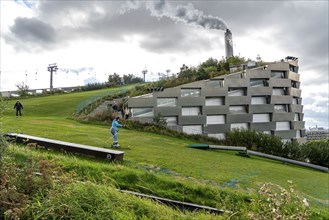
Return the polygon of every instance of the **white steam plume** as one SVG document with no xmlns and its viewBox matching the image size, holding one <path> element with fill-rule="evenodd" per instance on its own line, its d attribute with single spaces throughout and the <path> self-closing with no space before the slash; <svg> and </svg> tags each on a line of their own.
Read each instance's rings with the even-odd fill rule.
<svg viewBox="0 0 329 220">
<path fill-rule="evenodd" d="M 166 3 L 165 0 L 161 0 L 157 1 L 149 1 L 147 5 L 147 9 L 151 11 L 151 15 L 161 18 L 162 17 L 166 17 L 170 18 L 176 22 L 181 22 L 189 24 L 199 25 L 205 28 L 209 29 L 213 29 L 226 30 L 227 26 L 224 21 L 220 18 L 209 15 L 205 15 L 202 11 L 194 8 L 193 4 L 190 3 L 186 5 L 181 5 L 173 6 Z"/>
</svg>

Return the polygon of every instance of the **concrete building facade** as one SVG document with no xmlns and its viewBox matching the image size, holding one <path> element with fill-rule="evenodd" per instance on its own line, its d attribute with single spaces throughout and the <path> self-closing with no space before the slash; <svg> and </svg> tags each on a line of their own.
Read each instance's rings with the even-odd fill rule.
<svg viewBox="0 0 329 220">
<path fill-rule="evenodd" d="M 221 139 L 225 138 L 225 132 L 235 129 L 252 129 L 280 137 L 286 141 L 296 140 L 300 142 L 306 141 L 305 128 L 305 124 L 303 120 L 303 110 L 300 85 L 300 76 L 298 73 L 298 59 L 293 57 L 288 57 L 278 62 L 268 63 L 263 66 L 256 66 L 254 61 L 241 66 L 240 71 L 206 80 L 198 81 L 162 90 L 136 97 L 128 98 L 128 104 L 132 118 L 141 122 L 151 122 L 155 116 L 159 114 L 167 120 L 167 126 L 172 129 L 192 134 L 202 134 Z M 234 67 L 233 71 L 238 71 L 240 68 Z"/>
</svg>

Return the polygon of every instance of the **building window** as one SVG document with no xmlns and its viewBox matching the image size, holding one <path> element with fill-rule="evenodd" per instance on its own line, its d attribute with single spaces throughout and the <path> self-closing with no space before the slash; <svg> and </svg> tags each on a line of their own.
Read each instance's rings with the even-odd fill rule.
<svg viewBox="0 0 329 220">
<path fill-rule="evenodd" d="M 206 84 L 207 86 L 212 87 L 224 87 L 224 80 L 222 79 L 218 80 L 208 80 Z"/>
<path fill-rule="evenodd" d="M 280 96 L 287 95 L 287 88 L 283 87 L 284 88 L 273 88 L 272 95 L 279 95 Z"/>
<path fill-rule="evenodd" d="M 290 122 L 276 122 L 276 129 L 277 131 L 290 130 Z"/>
<path fill-rule="evenodd" d="M 294 121 L 300 121 L 300 117 L 298 113 L 295 113 L 294 116 Z"/>
<path fill-rule="evenodd" d="M 235 124 L 231 124 L 231 130 L 236 129 L 248 129 L 248 123 L 233 123 Z"/>
<path fill-rule="evenodd" d="M 271 71 L 271 78 L 286 78 L 286 72 L 284 71 Z"/>
<path fill-rule="evenodd" d="M 249 108 L 245 105 L 240 105 L 242 106 L 230 106 L 229 109 L 230 113 L 235 114 L 243 114 L 247 113 L 247 108 Z"/>
<path fill-rule="evenodd" d="M 298 98 L 296 98 L 294 97 L 292 101 L 292 104 L 297 104 L 295 105 L 299 104 Z"/>
<path fill-rule="evenodd" d="M 300 83 L 296 81 L 291 80 L 293 81 L 291 81 L 291 86 L 294 88 L 299 88 L 300 87 Z"/>
<path fill-rule="evenodd" d="M 167 126 L 173 126 L 177 125 L 177 117 L 175 116 L 171 117 L 164 117 L 165 121 L 166 119 Z"/>
<path fill-rule="evenodd" d="M 200 97 L 201 95 L 201 90 L 200 88 L 196 89 L 190 88 L 192 89 L 181 89 L 181 97 Z"/>
<path fill-rule="evenodd" d="M 200 125 L 189 125 L 187 126 L 183 126 L 183 132 L 189 134 L 202 134 L 202 126 Z"/>
<path fill-rule="evenodd" d="M 270 122 L 270 114 L 268 113 L 264 114 L 253 114 L 253 121 L 254 123 L 263 122 Z"/>
<path fill-rule="evenodd" d="M 210 98 L 206 98 L 205 102 L 205 106 L 216 106 L 225 105 L 224 99 L 225 101 L 224 97 L 208 97 Z"/>
<path fill-rule="evenodd" d="M 154 115 L 154 113 L 153 108 L 131 108 L 132 117 L 153 117 Z"/>
<path fill-rule="evenodd" d="M 253 87 L 265 87 L 269 86 L 268 79 L 250 79 L 250 86 Z"/>
<path fill-rule="evenodd" d="M 277 112 L 288 112 L 288 106 L 284 104 L 279 104 L 281 105 L 274 105 L 274 111 Z"/>
<path fill-rule="evenodd" d="M 210 137 L 213 137 L 219 139 L 220 140 L 224 140 L 225 138 L 225 133 L 212 133 L 207 135 Z"/>
<path fill-rule="evenodd" d="M 246 88 L 229 88 L 228 91 L 228 96 L 245 96 L 247 95 Z"/>
<path fill-rule="evenodd" d="M 158 98 L 157 101 L 157 107 L 175 107 L 177 104 L 177 98 Z"/>
<path fill-rule="evenodd" d="M 194 116 L 201 115 L 201 107 L 182 107 L 182 116 Z"/>
<path fill-rule="evenodd" d="M 225 115 L 209 115 L 211 116 L 207 116 L 206 119 L 206 123 L 207 125 L 216 124 L 225 124 Z"/>
<path fill-rule="evenodd" d="M 269 97 L 265 96 L 253 96 L 255 97 L 251 97 L 251 104 L 253 105 L 268 104 L 269 102 Z"/>
<path fill-rule="evenodd" d="M 298 67 L 290 64 L 289 66 L 289 70 L 293 72 L 298 73 Z"/>
</svg>

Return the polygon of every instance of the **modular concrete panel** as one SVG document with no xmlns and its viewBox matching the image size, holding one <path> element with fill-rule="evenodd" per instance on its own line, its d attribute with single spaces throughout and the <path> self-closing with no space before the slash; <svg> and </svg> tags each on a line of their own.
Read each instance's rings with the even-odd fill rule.
<svg viewBox="0 0 329 220">
<path fill-rule="evenodd" d="M 289 71 L 288 74 L 288 78 L 295 81 L 300 81 L 300 75 L 297 73 Z"/>
<path fill-rule="evenodd" d="M 250 105 L 249 108 L 249 113 L 253 114 L 254 113 L 270 113 L 274 111 L 274 105 L 272 104 L 264 104 L 260 105 Z"/>
<path fill-rule="evenodd" d="M 229 78 L 225 79 L 225 86 L 228 87 L 236 87 L 234 88 L 241 87 L 249 87 L 249 79 L 245 78 L 238 79 L 234 78 Z"/>
<path fill-rule="evenodd" d="M 276 123 L 274 122 L 263 122 L 259 123 L 251 123 L 250 125 L 250 129 L 260 131 L 270 131 L 275 130 L 276 126 Z"/>
<path fill-rule="evenodd" d="M 215 115 L 228 114 L 229 112 L 229 106 L 207 106 L 203 107 L 203 114 L 206 115 Z"/>
<path fill-rule="evenodd" d="M 249 96 L 227 96 L 226 99 L 226 105 L 243 105 L 250 104 L 251 102 L 251 97 Z"/>
<path fill-rule="evenodd" d="M 156 106 L 156 99 L 154 98 L 133 98 L 128 100 L 128 106 L 131 107 L 151 107 Z"/>
<path fill-rule="evenodd" d="M 302 113 L 303 109 L 303 107 L 304 106 L 300 105 L 291 104 L 290 107 L 291 112 Z"/>
<path fill-rule="evenodd" d="M 225 96 L 227 93 L 227 87 L 212 88 L 206 87 L 208 88 L 205 88 L 203 92 L 204 96 L 209 97 L 218 97 Z"/>
<path fill-rule="evenodd" d="M 268 87 L 249 87 L 248 90 L 248 95 L 253 96 L 261 96 L 272 95 L 272 88 Z"/>
<path fill-rule="evenodd" d="M 161 114 L 163 116 L 176 116 L 181 114 L 181 108 L 177 107 L 159 107 L 154 109 L 154 115 Z"/>
<path fill-rule="evenodd" d="M 300 130 L 305 128 L 305 122 L 303 121 L 295 121 L 291 122 L 291 128 L 296 130 Z"/>
<path fill-rule="evenodd" d="M 290 113 L 291 112 L 287 113 L 273 113 L 272 116 L 272 121 L 278 122 L 289 121 L 293 121 L 294 119 L 294 113 Z"/>
<path fill-rule="evenodd" d="M 206 124 L 206 116 L 180 116 L 178 119 L 179 124 L 182 125 L 201 125 Z"/>
<path fill-rule="evenodd" d="M 227 114 L 226 120 L 227 120 L 226 122 L 230 124 L 235 123 L 251 123 L 252 121 L 252 115 L 250 114 L 229 114 L 228 116 Z"/>
<path fill-rule="evenodd" d="M 291 87 L 291 80 L 289 79 L 281 79 L 279 78 L 275 79 L 273 78 L 269 80 L 269 86 L 272 87 Z"/>
<path fill-rule="evenodd" d="M 271 104 L 291 104 L 292 102 L 292 96 L 280 96 L 272 95 L 271 98 Z"/>
<path fill-rule="evenodd" d="M 271 78 L 271 71 L 269 70 L 257 69 L 255 70 L 251 70 L 247 72 L 247 78 L 256 79 L 267 79 Z"/>
<path fill-rule="evenodd" d="M 182 98 L 178 98 L 178 106 L 183 107 L 202 106 L 203 106 L 205 102 L 205 98 L 203 97 L 180 97 Z"/>
<path fill-rule="evenodd" d="M 289 94 L 292 96 L 297 97 L 301 97 L 301 90 L 296 88 L 289 88 Z"/>
<path fill-rule="evenodd" d="M 285 62 L 278 62 L 276 63 L 270 63 L 272 64 L 268 65 L 268 69 L 270 70 L 281 71 L 288 71 L 289 69 L 289 63 Z"/>
</svg>

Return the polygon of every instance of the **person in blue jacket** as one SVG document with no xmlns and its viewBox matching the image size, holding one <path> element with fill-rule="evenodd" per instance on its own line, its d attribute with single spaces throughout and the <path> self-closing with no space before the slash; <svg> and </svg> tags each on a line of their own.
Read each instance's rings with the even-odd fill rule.
<svg viewBox="0 0 329 220">
<path fill-rule="evenodd" d="M 112 121 L 111 132 L 113 136 L 113 143 L 112 148 L 118 148 L 121 146 L 118 143 L 118 136 L 117 138 L 118 131 L 118 127 L 123 127 L 122 123 L 121 125 L 120 122 L 120 117 L 115 117 L 117 118 Z"/>
</svg>

